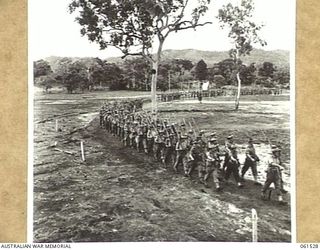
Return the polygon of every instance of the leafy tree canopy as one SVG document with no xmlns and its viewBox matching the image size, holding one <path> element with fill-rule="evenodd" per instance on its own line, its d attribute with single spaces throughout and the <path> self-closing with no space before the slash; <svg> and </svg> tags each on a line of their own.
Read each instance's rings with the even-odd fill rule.
<svg viewBox="0 0 320 250">
<path fill-rule="evenodd" d="M 52 71 L 50 64 L 46 61 L 41 59 L 42 60 L 35 61 L 33 64 L 34 77 L 36 78 L 42 76 L 48 75 L 53 72 Z"/>
<path fill-rule="evenodd" d="M 197 64 L 195 68 L 195 75 L 198 80 L 202 81 L 207 79 L 208 72 L 207 65 L 204 61 L 205 60 L 200 60 Z"/>
<path fill-rule="evenodd" d="M 207 6 L 210 0 L 198 0 L 198 6 L 192 10 L 191 18 L 187 19 L 185 13 L 189 0 L 109 0 L 105 1 L 97 0 L 73 0 L 69 6 L 70 13 L 78 11 L 78 16 L 76 20 L 82 27 L 81 31 L 82 35 L 87 35 L 90 41 L 94 41 L 99 43 L 101 50 L 111 45 L 121 50 L 125 56 L 130 55 L 138 55 L 151 57 L 151 52 L 153 39 L 156 35 L 160 41 L 164 41 L 167 36 L 172 32 L 180 30 L 194 28 L 207 24 L 199 22 L 200 17 L 204 15 L 208 8 Z"/>
</svg>

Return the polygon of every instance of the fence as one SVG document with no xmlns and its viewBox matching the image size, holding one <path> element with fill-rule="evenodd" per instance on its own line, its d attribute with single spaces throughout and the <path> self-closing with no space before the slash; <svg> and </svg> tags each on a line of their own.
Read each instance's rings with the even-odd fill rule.
<svg viewBox="0 0 320 250">
<path fill-rule="evenodd" d="M 204 98 L 212 98 L 220 96 L 236 96 L 238 90 L 234 89 L 210 89 L 212 90 L 204 91 L 196 91 L 174 92 L 157 94 L 157 100 L 160 101 L 165 102 L 177 100 L 191 99 L 195 99 L 199 97 L 200 96 Z M 252 88 L 248 89 L 242 89 L 241 91 L 241 95 L 278 95 L 282 94 L 282 89 L 268 88 Z"/>
</svg>

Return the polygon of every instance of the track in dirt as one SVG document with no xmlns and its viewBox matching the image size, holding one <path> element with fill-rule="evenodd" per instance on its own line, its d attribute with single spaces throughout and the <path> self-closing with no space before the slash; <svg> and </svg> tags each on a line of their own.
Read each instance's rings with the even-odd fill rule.
<svg viewBox="0 0 320 250">
<path fill-rule="evenodd" d="M 67 119 L 61 132 L 57 134 L 52 128 L 53 121 L 38 124 L 35 134 L 34 199 L 34 242 L 133 241 L 251 241 L 251 209 L 255 207 L 259 216 L 259 241 L 276 241 L 287 242 L 291 240 L 290 230 L 290 206 L 280 206 L 275 202 L 260 201 L 260 188 L 248 181 L 243 189 L 239 189 L 232 183 L 226 186 L 223 193 L 217 193 L 211 188 L 204 188 L 195 177 L 189 179 L 168 169 L 164 169 L 162 165 L 153 162 L 151 158 L 132 149 L 123 147 L 117 138 L 112 136 L 98 126 L 98 122 L 96 118 L 86 128 L 70 134 L 74 127 L 86 125 L 83 119 L 74 116 Z M 80 160 L 79 141 L 84 139 L 86 156 L 86 163 Z M 91 114 L 99 106 L 91 105 L 84 110 Z M 57 107 L 54 114 L 66 112 Z M 73 112 L 83 112 L 83 106 Z M 43 118 L 51 115 L 42 112 Z M 54 151 L 57 147 L 62 151 Z M 57 145 L 53 146 L 56 140 Z"/>
</svg>

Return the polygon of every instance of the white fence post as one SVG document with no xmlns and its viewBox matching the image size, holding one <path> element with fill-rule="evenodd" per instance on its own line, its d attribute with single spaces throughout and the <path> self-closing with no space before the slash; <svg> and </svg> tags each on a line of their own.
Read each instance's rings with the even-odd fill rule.
<svg viewBox="0 0 320 250">
<path fill-rule="evenodd" d="M 258 242 L 258 238 L 257 227 L 258 218 L 256 210 L 253 207 L 252 212 L 252 242 Z"/>
<path fill-rule="evenodd" d="M 81 139 L 81 145 L 80 143 L 81 149 L 81 153 L 82 161 L 85 161 L 84 148 L 83 142 Z"/>
<path fill-rule="evenodd" d="M 55 125 L 55 131 L 58 132 L 58 120 L 56 118 Z"/>
</svg>

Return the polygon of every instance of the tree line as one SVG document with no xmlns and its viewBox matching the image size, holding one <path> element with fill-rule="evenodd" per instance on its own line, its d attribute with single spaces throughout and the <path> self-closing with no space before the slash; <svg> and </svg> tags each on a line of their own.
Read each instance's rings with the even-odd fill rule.
<svg viewBox="0 0 320 250">
<path fill-rule="evenodd" d="M 51 63 L 42 59 L 34 62 L 34 81 L 35 85 L 42 88 L 47 92 L 54 86 L 64 87 L 68 93 L 72 93 L 76 91 L 88 91 L 109 89 L 110 90 L 134 90 L 149 91 L 151 88 L 152 69 L 148 61 L 141 57 L 126 58 L 122 63 L 113 63 L 97 58 L 85 58 L 75 59 L 64 57 L 58 59 Z M 160 63 L 158 71 L 158 79 L 157 90 L 162 91 L 176 89 L 197 88 L 199 82 L 209 81 L 211 86 L 218 87 L 237 85 L 237 81 L 236 76 L 237 72 L 237 68 L 233 59 L 228 58 L 212 65 L 208 65 L 203 59 L 196 63 L 185 59 L 179 59 L 165 60 Z M 290 80 L 290 75 L 289 68 L 279 68 L 271 62 L 265 62 L 261 64 L 252 63 L 248 65 L 241 63 L 240 71 L 240 78 L 244 86 L 256 86 L 269 87 L 282 86 L 288 84 Z"/>
</svg>

